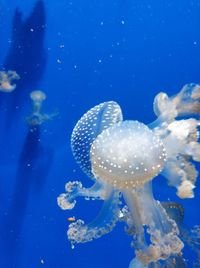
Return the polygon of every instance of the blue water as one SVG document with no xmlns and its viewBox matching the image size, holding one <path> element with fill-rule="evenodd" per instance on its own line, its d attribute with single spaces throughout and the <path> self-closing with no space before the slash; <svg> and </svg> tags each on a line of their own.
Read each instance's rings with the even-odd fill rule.
<svg viewBox="0 0 200 268">
<path fill-rule="evenodd" d="M 123 224 L 118 224 L 114 231 L 98 240 L 89 243 L 77 245 L 73 251 L 66 235 L 68 217 L 74 216 L 88 221 L 93 219 L 102 205 L 100 201 L 90 201 L 80 200 L 74 210 L 64 212 L 58 207 L 56 197 L 63 192 L 65 183 L 69 180 L 81 180 L 85 186 L 91 185 L 91 181 L 84 175 L 73 159 L 70 147 L 70 136 L 74 126 L 81 116 L 94 105 L 111 100 L 117 101 L 122 108 L 125 119 L 137 120 L 147 124 L 156 119 L 153 110 L 153 99 L 158 92 L 163 91 L 171 95 L 177 94 L 184 84 L 192 82 L 200 83 L 200 0 L 162 1 L 117 0 L 113 1 L 46 0 L 38 2 L 44 9 L 39 9 L 26 31 L 16 31 L 16 24 L 12 30 L 14 13 L 17 7 L 22 13 L 24 21 L 29 17 L 37 1 L 13 0 L 0 0 L 0 70 L 6 67 L 20 68 L 22 79 L 15 91 L 7 95 L 0 91 L 0 259 L 0 268 L 64 268 L 68 267 L 79 268 L 126 268 L 133 256 L 133 250 L 130 246 L 131 238 L 125 234 Z M 163 178 L 158 178 L 155 183 L 155 196 L 163 202 L 170 198 L 185 206 L 185 224 L 189 227 L 200 223 L 199 203 L 200 199 L 200 185 L 198 181 L 194 199 L 180 201 L 175 195 L 175 190 L 167 186 Z M 40 89 L 48 95 L 42 109 L 47 113 L 58 111 L 59 115 L 41 125 L 39 143 L 35 142 L 29 131 L 25 119 L 31 112 L 30 90 Z M 190 268 L 192 266 L 192 254 L 187 247 L 184 252 Z M 12 45 L 15 41 L 12 36 L 12 31 L 16 32 L 16 36 L 21 42 L 13 52 Z M 40 34 L 28 38 L 32 27 L 41 28 Z M 24 41 L 27 46 L 21 47 Z"/>
</svg>

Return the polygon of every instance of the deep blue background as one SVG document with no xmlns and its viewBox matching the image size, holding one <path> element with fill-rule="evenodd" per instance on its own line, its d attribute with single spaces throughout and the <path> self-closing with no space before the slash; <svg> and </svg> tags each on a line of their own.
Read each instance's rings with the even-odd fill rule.
<svg viewBox="0 0 200 268">
<path fill-rule="evenodd" d="M 73 267 L 78 268 L 126 268 L 133 255 L 133 251 L 130 247 L 131 239 L 124 233 L 122 224 L 118 225 L 111 233 L 100 239 L 91 243 L 79 245 L 72 251 L 66 236 L 68 223 L 66 218 L 74 215 L 86 221 L 93 219 L 101 205 L 100 201 L 85 201 L 80 199 L 75 210 L 66 212 L 61 211 L 56 202 L 57 196 L 64 191 L 64 185 L 68 180 L 81 179 L 85 185 L 90 185 L 90 181 L 79 169 L 72 157 L 70 149 L 70 135 L 76 122 L 87 110 L 103 101 L 114 100 L 121 105 L 125 119 L 136 119 L 148 124 L 155 119 L 152 107 L 154 97 L 159 91 L 164 91 L 171 95 L 176 94 L 185 83 L 200 82 L 200 0 L 160 1 L 120 0 L 116 1 L 80 0 L 62 1 L 45 0 L 46 15 L 45 34 L 45 47 L 47 55 L 47 64 L 45 68 L 43 78 L 39 83 L 37 89 L 43 90 L 48 96 L 43 108 L 45 112 L 59 111 L 59 116 L 50 121 L 43 124 L 41 128 L 41 148 L 37 150 L 41 163 L 46 162 L 45 170 L 41 171 L 35 176 L 30 176 L 29 172 L 19 172 L 20 155 L 28 133 L 28 129 L 24 118 L 31 112 L 31 104 L 28 97 L 21 110 L 20 116 L 16 118 L 15 125 L 7 130 L 5 124 L 0 123 L 0 226 L 0 268 L 36 268 L 40 267 L 55 268 Z M 19 7 L 25 18 L 29 15 L 36 1 L 17 0 L 0 0 L 0 70 L 4 67 L 5 59 L 11 45 L 11 27 L 15 8 Z M 196 198 L 189 200 L 178 200 L 185 208 L 185 222 L 189 227 L 200 223 L 199 203 L 200 199 L 200 189 L 195 189 Z M 170 198 L 177 201 L 174 189 L 168 187 L 163 178 L 157 178 L 154 182 L 156 197 L 160 200 L 166 200 Z M 6 112 L 1 110 L 1 122 L 5 120 Z M 191 258 L 189 250 L 185 249 L 186 259 Z M 46 159 L 46 155 L 51 156 L 51 160 Z M 0 98 L 4 94 L 0 91 Z"/>
</svg>

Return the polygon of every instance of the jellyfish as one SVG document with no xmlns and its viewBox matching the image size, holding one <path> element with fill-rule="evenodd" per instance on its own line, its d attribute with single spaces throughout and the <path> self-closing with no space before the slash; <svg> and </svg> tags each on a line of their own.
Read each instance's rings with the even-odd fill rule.
<svg viewBox="0 0 200 268">
<path fill-rule="evenodd" d="M 172 256 L 168 259 L 164 261 L 159 261 L 154 263 L 148 264 L 150 265 L 145 265 L 136 258 L 134 258 L 131 262 L 129 266 L 129 268 L 186 268 L 186 265 L 181 254 L 177 255 Z"/>
<path fill-rule="evenodd" d="M 16 89 L 16 84 L 13 84 L 14 79 L 15 80 L 19 80 L 20 78 L 20 76 L 15 72 L 17 71 L 13 71 L 9 70 L 10 71 L 5 72 L 7 71 L 0 71 L 0 91 L 7 93 L 9 93 Z"/>
<path fill-rule="evenodd" d="M 162 205 L 170 217 L 171 218 L 176 221 L 177 224 L 180 232 L 180 235 L 184 243 L 188 245 L 196 255 L 196 259 L 194 264 L 193 267 L 200 267 L 200 226 L 196 225 L 192 228 L 190 228 L 184 224 L 184 209 L 182 205 L 176 202 L 170 202 L 172 201 L 168 202 L 162 202 Z"/>
<path fill-rule="evenodd" d="M 191 83 L 192 84 L 186 84 L 178 94 L 170 98 L 168 97 L 166 93 L 160 93 L 155 97 L 154 104 L 154 111 L 158 118 L 158 119 L 148 126 L 153 130 L 155 134 L 161 138 L 166 149 L 167 157 L 167 161 L 161 174 L 168 179 L 168 184 L 177 188 L 177 196 L 183 199 L 186 198 L 194 198 L 194 193 L 195 183 L 198 176 L 198 172 L 193 162 L 200 162 L 200 145 L 198 141 L 199 137 L 199 133 L 198 128 L 200 124 L 199 115 L 200 117 L 200 85 Z"/>
<path fill-rule="evenodd" d="M 68 238 L 73 246 L 78 243 L 84 243 L 100 237 L 112 231 L 118 221 L 124 221 L 127 226 L 126 231 L 133 238 L 132 245 L 135 256 L 130 266 L 137 263 L 139 267 L 161 267 L 163 261 L 171 265 L 165 267 L 181 267 L 176 265 L 181 262 L 182 250 L 184 245 L 180 238 L 179 228 L 175 220 L 169 216 L 160 202 L 154 199 L 152 184 L 152 180 L 160 174 L 168 178 L 171 185 L 177 187 L 179 198 L 189 198 L 193 196 L 194 183 L 198 174 L 191 160 L 198 161 L 200 155 L 198 139 L 200 86 L 193 84 L 188 84 L 174 97 L 170 98 L 164 93 L 160 93 L 154 100 L 154 111 L 158 118 L 148 126 L 138 121 L 123 120 L 121 108 L 117 103 L 112 101 L 99 104 L 87 112 L 77 123 L 72 133 L 71 144 L 73 155 L 80 167 L 94 182 L 91 188 L 85 188 L 80 181 L 69 181 L 65 187 L 66 191 L 57 198 L 58 205 L 65 210 L 73 209 L 76 204 L 76 199 L 80 197 L 103 200 L 103 206 L 96 218 L 91 222 L 86 224 L 81 218 L 70 224 L 67 232 Z M 123 216 L 123 205 L 124 201 L 128 209 L 127 215 Z M 182 119 L 185 115 L 188 119 Z"/>
<path fill-rule="evenodd" d="M 28 123 L 28 125 L 33 127 L 36 126 L 40 125 L 44 122 L 51 119 L 55 116 L 57 115 L 57 113 L 47 114 L 41 112 L 42 105 L 44 100 L 46 99 L 46 95 L 43 91 L 37 90 L 30 92 L 30 97 L 32 101 L 33 106 L 33 110 L 31 115 L 30 116 L 26 118 L 26 120 Z"/>
</svg>

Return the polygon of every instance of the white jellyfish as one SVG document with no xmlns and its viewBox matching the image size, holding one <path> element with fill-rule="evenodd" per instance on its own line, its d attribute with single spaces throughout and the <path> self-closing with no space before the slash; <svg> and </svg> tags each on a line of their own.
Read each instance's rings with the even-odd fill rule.
<svg viewBox="0 0 200 268">
<path fill-rule="evenodd" d="M 9 70 L 10 71 L 5 72 L 7 71 L 0 71 L 0 91 L 7 93 L 9 93 L 16 89 L 16 84 L 13 84 L 14 79 L 15 80 L 19 80 L 20 78 L 20 76 L 15 72 L 17 71 L 13 71 Z"/>
<path fill-rule="evenodd" d="M 84 188 L 81 182 L 77 181 L 67 183 L 65 187 L 66 193 L 61 194 L 57 199 L 58 205 L 64 210 L 73 208 L 76 203 L 76 198 L 81 196 L 90 199 L 99 199 L 104 200 L 104 204 L 99 214 L 93 222 L 85 225 L 81 219 L 69 224 L 68 237 L 72 244 L 87 242 L 99 237 L 111 231 L 118 220 L 120 199 L 119 198 L 119 193 L 106 183 L 98 182 L 94 176 L 91 169 L 90 148 L 92 143 L 101 132 L 109 127 L 122 120 L 122 114 L 119 105 L 115 102 L 110 102 L 106 102 L 94 107 L 90 110 L 79 120 L 74 129 L 71 138 L 71 146 L 74 157 L 79 164 L 81 168 L 94 182 L 93 186 L 89 188 Z"/>
<path fill-rule="evenodd" d="M 175 222 L 169 218 L 167 214 L 159 202 L 154 199 L 151 184 L 151 180 L 157 176 L 163 169 L 167 157 L 165 148 L 162 141 L 145 125 L 136 121 L 122 121 L 105 130 L 100 134 L 91 145 L 90 153 L 92 165 L 92 171 L 96 179 L 113 186 L 114 189 L 118 189 L 122 194 L 131 214 L 133 221 L 135 233 L 133 243 L 136 253 L 137 258 L 144 264 L 148 264 L 161 259 L 166 260 L 173 254 L 177 254 L 181 252 L 183 245 L 181 241 L 178 237 L 179 232 Z M 150 244 L 146 238 L 147 233 L 150 237 Z"/>
<path fill-rule="evenodd" d="M 30 97 L 34 104 L 34 108 L 35 112 L 39 112 L 41 108 L 42 103 L 46 98 L 46 94 L 42 91 L 38 90 L 34 90 L 36 91 L 32 91 L 30 94 Z"/>
<path fill-rule="evenodd" d="M 43 102 L 46 98 L 46 94 L 43 91 L 37 90 L 30 92 L 30 97 L 32 101 L 33 106 L 33 110 L 31 115 L 28 117 L 26 119 L 29 125 L 30 126 L 35 127 L 33 126 L 37 126 L 48 120 L 52 119 L 53 117 L 57 115 L 57 113 L 49 114 L 42 113 L 41 110 Z"/>
<path fill-rule="evenodd" d="M 184 245 L 180 238 L 178 226 L 176 220 L 170 217 L 160 202 L 154 199 L 151 182 L 157 175 L 161 174 L 168 178 L 169 184 L 177 187 L 177 193 L 181 198 L 192 197 L 194 185 L 197 176 L 197 172 L 190 160 L 200 161 L 200 153 L 198 139 L 198 132 L 200 108 L 200 89 L 198 85 L 191 84 L 185 86 L 181 92 L 174 97 L 170 98 L 164 93 L 160 93 L 155 99 L 154 110 L 159 119 L 147 126 L 137 121 L 123 121 L 121 110 L 118 104 L 114 102 L 105 102 L 89 110 L 78 122 L 73 131 L 71 140 L 72 150 L 74 157 L 82 169 L 94 182 L 91 188 L 84 188 L 80 182 L 67 182 L 66 187 L 66 193 L 61 194 L 58 198 L 58 205 L 63 209 L 71 209 L 75 206 L 77 197 L 82 196 L 88 198 L 104 200 L 104 204 L 97 218 L 90 223 L 86 224 L 80 219 L 70 224 L 67 234 L 72 244 L 88 242 L 111 231 L 118 221 L 126 221 L 127 227 L 126 232 L 134 238 L 132 244 L 136 256 L 130 265 L 136 264 L 140 267 L 161 267 L 163 261 L 170 267 L 177 267 L 182 261 L 182 249 Z M 127 205 L 126 214 L 122 208 L 122 204 L 124 200 Z M 186 115 L 187 119 L 182 118 Z"/>
<path fill-rule="evenodd" d="M 167 161 L 161 174 L 168 179 L 169 185 L 175 186 L 177 189 L 177 195 L 181 198 L 190 198 L 194 197 L 194 192 L 195 184 L 198 173 L 192 161 L 200 162 L 200 145 L 198 141 L 199 135 L 198 127 L 200 126 L 200 122 L 199 118 L 200 114 L 200 86 L 195 84 L 186 84 L 178 94 L 170 98 L 164 93 L 160 93 L 155 97 L 154 106 L 154 111 L 158 118 L 156 121 L 149 125 L 157 136 L 161 138 L 166 149 L 167 157 Z M 183 119 L 185 115 L 187 119 Z"/>
</svg>

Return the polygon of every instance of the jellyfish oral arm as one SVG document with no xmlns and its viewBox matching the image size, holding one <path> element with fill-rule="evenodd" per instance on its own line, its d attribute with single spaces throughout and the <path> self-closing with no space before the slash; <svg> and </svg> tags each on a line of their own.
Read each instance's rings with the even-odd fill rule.
<svg viewBox="0 0 200 268">
<path fill-rule="evenodd" d="M 164 260 L 168 258 L 171 254 L 176 254 L 180 253 L 183 247 L 183 243 L 181 241 L 178 236 L 179 232 L 175 221 L 171 220 L 164 209 L 158 201 L 154 200 L 152 193 L 151 187 L 150 183 L 146 183 L 144 187 L 133 189 L 132 191 L 128 190 L 123 190 L 123 195 L 132 216 L 135 228 L 134 231 L 134 238 L 133 245 L 136 251 L 136 255 L 140 260 L 143 264 L 147 264 L 151 262 L 155 262 L 158 260 Z M 146 242 L 143 226 L 147 227 L 146 231 L 150 237 L 150 243 Z"/>
<path fill-rule="evenodd" d="M 112 231 L 116 224 L 119 219 L 119 204 L 120 206 L 119 192 L 115 191 L 114 192 L 112 188 L 107 188 L 107 197 L 97 217 L 91 222 L 87 224 L 85 224 L 83 220 L 78 220 L 75 222 L 70 224 L 67 232 L 68 238 L 73 246 L 78 243 L 83 243 L 91 241 L 94 239 L 100 238 L 102 236 Z"/>
<path fill-rule="evenodd" d="M 70 180 L 65 186 L 66 193 L 61 194 L 57 199 L 57 202 L 60 207 L 64 210 L 73 209 L 76 203 L 76 198 L 79 197 L 83 197 L 87 200 L 92 199 L 99 199 L 104 200 L 107 198 L 108 192 L 106 189 L 108 187 L 104 184 L 101 184 L 97 182 L 96 182 L 91 186 L 93 187 L 87 188 L 83 187 L 81 182 L 79 181 L 75 181 L 71 182 Z"/>
</svg>

